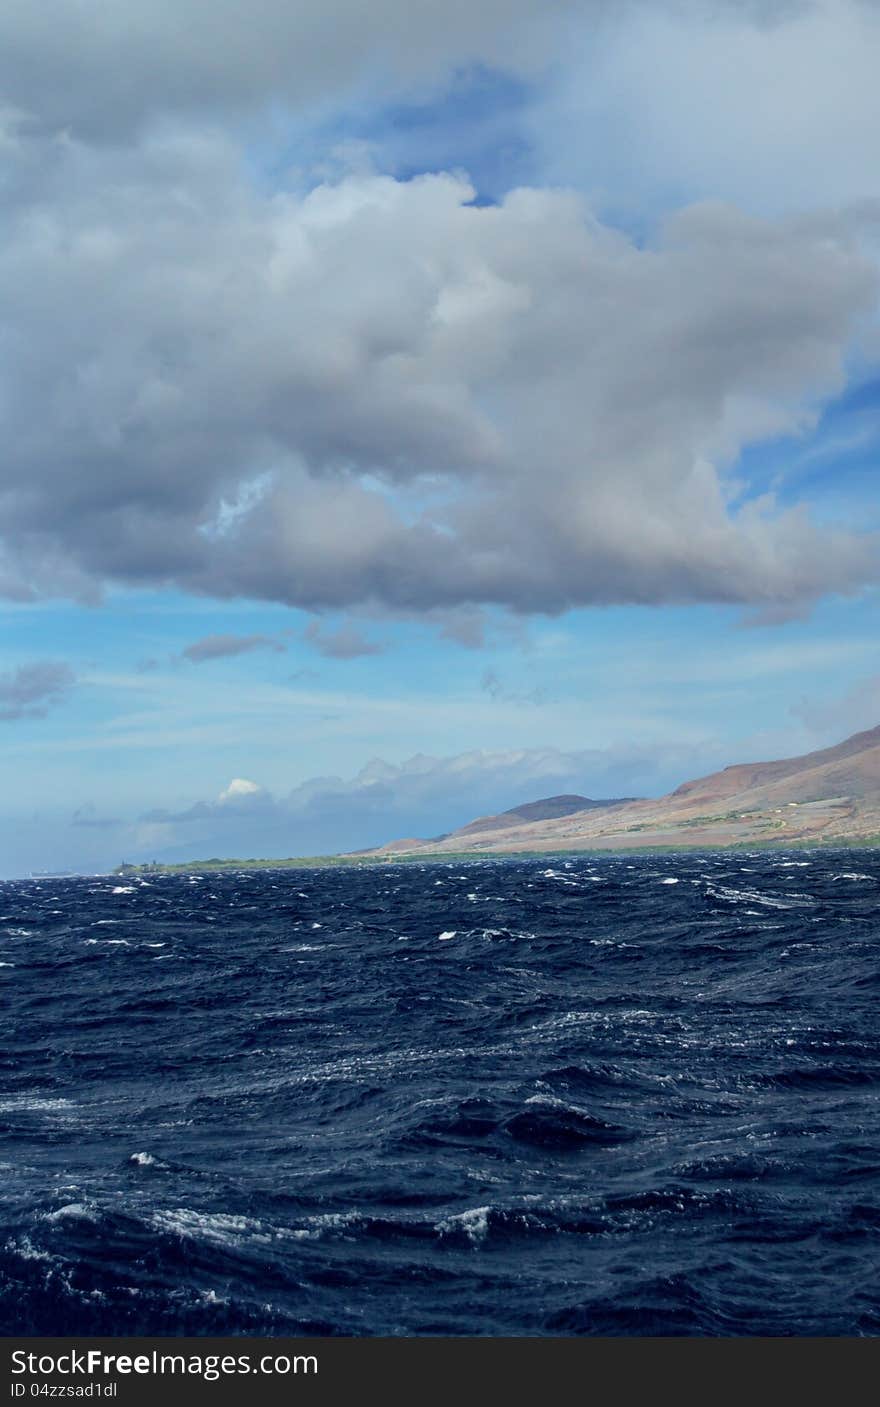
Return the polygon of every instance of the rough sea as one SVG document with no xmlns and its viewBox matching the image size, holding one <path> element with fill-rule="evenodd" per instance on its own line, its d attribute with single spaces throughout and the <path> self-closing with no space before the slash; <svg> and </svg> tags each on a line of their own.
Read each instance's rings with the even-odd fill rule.
<svg viewBox="0 0 880 1407">
<path fill-rule="evenodd" d="M 880 853 L 841 850 L 391 864 L 378 868 L 39 880 L 0 884 L 0 1332 L 9 1335 L 869 1335 L 880 1333 Z"/>
</svg>

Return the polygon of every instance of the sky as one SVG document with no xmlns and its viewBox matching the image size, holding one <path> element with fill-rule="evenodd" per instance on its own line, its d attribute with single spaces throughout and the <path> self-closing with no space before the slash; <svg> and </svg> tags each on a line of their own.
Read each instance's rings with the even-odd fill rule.
<svg viewBox="0 0 880 1407">
<path fill-rule="evenodd" d="M 880 172 L 871 138 L 880 125 L 880 0 L 372 0 L 119 0 L 114 6 L 10 0 L 0 9 L 0 415 L 4 453 L 0 462 L 0 877 L 51 869 L 98 871 L 126 861 L 327 854 L 449 828 L 543 795 L 652 796 L 731 762 L 800 754 L 879 723 Z"/>
</svg>

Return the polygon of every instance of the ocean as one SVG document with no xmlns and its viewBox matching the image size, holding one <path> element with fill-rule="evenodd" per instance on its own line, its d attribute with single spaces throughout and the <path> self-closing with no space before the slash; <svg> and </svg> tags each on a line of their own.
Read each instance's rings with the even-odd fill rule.
<svg viewBox="0 0 880 1407">
<path fill-rule="evenodd" d="M 30 880 L 0 885 L 0 1075 L 0 1328 L 5 1335 L 877 1335 L 880 1330 L 880 1030 L 880 853 L 842 850 L 415 862 L 372 867 Z"/>
</svg>

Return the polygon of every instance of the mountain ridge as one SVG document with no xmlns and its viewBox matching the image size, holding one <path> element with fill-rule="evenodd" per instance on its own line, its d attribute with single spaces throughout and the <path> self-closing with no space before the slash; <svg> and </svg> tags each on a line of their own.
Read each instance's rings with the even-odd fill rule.
<svg viewBox="0 0 880 1407">
<path fill-rule="evenodd" d="M 560 794 L 516 806 L 500 813 L 487 815 L 469 823 L 444 836 L 464 834 L 477 829 L 504 829 L 525 822 L 560 819 L 571 814 L 629 803 L 637 798 L 615 798 L 604 800 L 597 800 L 574 794 Z"/>
<path fill-rule="evenodd" d="M 359 853 L 376 857 L 490 851 L 624 849 L 656 844 L 698 848 L 739 844 L 845 843 L 880 836 L 880 730 L 879 726 L 852 735 L 836 745 L 786 759 L 736 764 L 680 784 L 675 790 L 657 799 L 617 798 L 598 802 L 572 794 L 526 803 L 494 816 L 481 817 L 432 840 L 393 841 Z M 553 809 L 554 802 L 561 806 L 554 814 L 540 814 L 543 808 Z"/>
</svg>

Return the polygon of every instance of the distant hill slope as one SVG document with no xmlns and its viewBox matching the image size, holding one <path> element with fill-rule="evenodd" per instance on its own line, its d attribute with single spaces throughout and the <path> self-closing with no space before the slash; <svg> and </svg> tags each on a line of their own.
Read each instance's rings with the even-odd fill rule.
<svg viewBox="0 0 880 1407">
<path fill-rule="evenodd" d="M 378 847 L 372 854 L 588 849 L 615 849 L 656 845 L 708 847 L 716 845 L 880 840 L 880 726 L 831 747 L 789 759 L 735 765 L 683 784 L 658 800 L 595 800 L 573 795 L 548 798 L 478 819 L 436 840 L 395 842 Z"/>
<path fill-rule="evenodd" d="M 501 813 L 480 818 L 448 834 L 444 839 L 484 831 L 505 829 L 526 823 L 557 819 L 581 812 L 625 804 L 634 798 L 602 800 L 596 800 L 573 794 L 564 794 L 542 799 L 515 807 Z"/>
<path fill-rule="evenodd" d="M 846 783 L 844 790 L 857 790 L 859 794 L 880 787 L 880 726 L 854 735 L 838 745 L 787 760 L 735 765 L 715 774 L 682 784 L 669 798 L 718 800 L 749 791 L 767 790 L 792 779 L 803 779 L 814 773 L 828 779 L 835 778 Z"/>
</svg>

